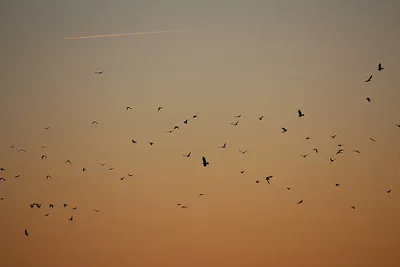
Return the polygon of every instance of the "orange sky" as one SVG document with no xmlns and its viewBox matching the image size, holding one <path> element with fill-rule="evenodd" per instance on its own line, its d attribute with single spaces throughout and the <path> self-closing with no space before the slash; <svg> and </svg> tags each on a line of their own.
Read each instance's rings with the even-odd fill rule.
<svg viewBox="0 0 400 267">
<path fill-rule="evenodd" d="M 35 267 L 180 266 L 305 266 L 310 267 L 399 266 L 400 226 L 400 140 L 400 116 L 398 71 L 400 67 L 399 3 L 395 1 L 308 1 L 304 0 L 270 1 L 209 0 L 199 1 L 168 0 L 124 1 L 35 1 L 20 0 L 2 2 L 0 10 L 0 28 L 2 33 L 0 75 L 0 167 L 7 169 L 0 174 L 7 181 L 0 181 L 0 266 L 11 267 L 30 266 Z M 181 32 L 74 40 L 65 37 L 203 28 L 219 31 Z M 202 155 L 211 163 L 205 169 L 202 165 Z M 41 209 L 28 207 L 33 202 L 42 203 Z M 180 128 L 171 134 L 164 133 L 176 125 Z M 297 115 L 298 108 L 306 114 L 301 119 Z M 269 184 L 264 180 L 267 175 L 274 175 Z M 335 155 L 342 143 L 343 154 Z M 379 61 L 385 69 L 377 72 Z M 187 209 L 178 208 L 177 203 L 186 205 Z M 371 83 L 363 82 L 372 74 Z M 287 128 L 288 132 L 281 134 L 281 127 Z M 190 158 L 182 156 L 192 151 Z M 93 72 L 103 70 L 102 76 Z M 102 168 L 97 162 L 108 164 Z M 27 152 L 16 152 L 23 147 Z"/>
</svg>

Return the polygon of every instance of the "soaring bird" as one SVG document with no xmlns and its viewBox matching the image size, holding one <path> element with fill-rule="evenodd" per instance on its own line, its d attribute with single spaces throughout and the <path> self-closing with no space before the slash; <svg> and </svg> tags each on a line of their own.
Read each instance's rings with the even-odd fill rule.
<svg viewBox="0 0 400 267">
<path fill-rule="evenodd" d="M 9 148 L 14 148 L 16 146 L 14 145 L 10 145 Z"/>
<path fill-rule="evenodd" d="M 332 135 L 331 138 L 333 139 L 338 135 L 336 134 L 334 135 Z"/>
<path fill-rule="evenodd" d="M 47 127 L 45 127 L 44 130 L 48 130 L 52 127 L 49 126 Z"/>
<path fill-rule="evenodd" d="M 243 170 L 239 172 L 241 173 L 242 174 L 246 171 Z"/>
<path fill-rule="evenodd" d="M 351 206 L 352 209 L 356 209 L 356 207 L 355 206 Z"/>
<path fill-rule="evenodd" d="M 133 139 L 131 140 L 133 144 L 136 144 L 137 142 L 138 141 Z"/>
<path fill-rule="evenodd" d="M 358 150 L 353 150 L 353 152 L 360 153 L 360 151 Z"/>
<path fill-rule="evenodd" d="M 24 149 L 20 149 L 16 152 L 28 152 Z"/>
<path fill-rule="evenodd" d="M 243 115 L 241 114 L 234 116 L 235 118 L 239 118 Z"/>
<path fill-rule="evenodd" d="M 304 139 L 309 140 L 311 138 L 308 136 Z"/>
<path fill-rule="evenodd" d="M 48 147 L 44 145 L 43 145 L 40 147 L 43 149 Z"/>
<path fill-rule="evenodd" d="M 307 154 L 303 155 L 300 156 L 304 158 L 305 158 L 309 155 Z"/>
<path fill-rule="evenodd" d="M 313 151 L 316 151 L 314 152 L 318 153 L 318 149 L 316 148 L 314 148 Z"/>
<path fill-rule="evenodd" d="M 104 71 L 95 71 L 95 74 L 101 75 Z"/>
<path fill-rule="evenodd" d="M 296 204 L 302 204 L 303 202 L 303 200 L 301 200 Z"/>
<path fill-rule="evenodd" d="M 174 126 L 173 130 L 174 128 L 174 130 L 179 129 L 179 126 L 175 125 L 177 126 Z"/>
<path fill-rule="evenodd" d="M 240 153 L 244 154 L 248 151 L 247 150 L 243 151 L 239 150 Z"/>
<path fill-rule="evenodd" d="M 100 212 L 100 210 L 96 209 L 93 210 L 96 212 Z"/>
<path fill-rule="evenodd" d="M 378 66 L 378 71 L 381 71 L 385 68 L 383 68 L 381 63 L 379 63 Z"/>
<path fill-rule="evenodd" d="M 26 236 L 30 235 L 28 234 L 28 230 L 26 229 L 25 228 L 24 232 Z"/>
<path fill-rule="evenodd" d="M 334 159 L 330 158 L 330 161 L 333 162 L 337 159 Z"/>
<path fill-rule="evenodd" d="M 46 178 L 46 180 L 51 179 L 53 178 L 49 175 L 47 175 Z"/>
<path fill-rule="evenodd" d="M 371 137 L 370 136 L 370 140 L 374 142 L 376 142 L 376 140 Z"/>
<path fill-rule="evenodd" d="M 199 196 L 204 196 L 205 194 L 204 193 L 200 193 Z"/>
<path fill-rule="evenodd" d="M 79 207 L 75 206 L 77 207 L 72 207 L 73 210 L 75 210 Z"/>
<path fill-rule="evenodd" d="M 298 110 L 298 117 L 302 117 L 306 115 L 303 113 L 302 112 L 299 108 Z"/>
<path fill-rule="evenodd" d="M 111 171 L 115 169 L 112 167 L 111 167 L 107 169 L 107 171 Z"/>
<path fill-rule="evenodd" d="M 19 175 L 15 175 L 14 178 L 20 178 L 21 175 L 17 174 Z"/>
<path fill-rule="evenodd" d="M 130 177 L 132 177 L 134 174 L 127 173 L 129 174 L 126 174 Z"/>
<path fill-rule="evenodd" d="M 73 221 L 73 216 L 72 216 L 67 220 L 72 221 Z"/>
<path fill-rule="evenodd" d="M 368 97 L 365 99 L 369 102 L 371 102 L 371 98 Z"/>
<path fill-rule="evenodd" d="M 92 124 L 98 124 L 98 122 L 97 121 L 93 121 Z"/>
<path fill-rule="evenodd" d="M 337 183 L 336 182 L 335 186 L 338 187 L 341 185 Z"/>
<path fill-rule="evenodd" d="M 46 155 L 42 155 L 41 157 L 42 161 L 45 157 L 47 160 L 47 156 Z"/>
<path fill-rule="evenodd" d="M 188 119 L 185 119 L 184 122 L 184 124 L 187 124 L 188 123 Z"/>
<path fill-rule="evenodd" d="M 47 213 L 43 216 L 49 216 L 49 213 Z"/>
<path fill-rule="evenodd" d="M 191 117 L 195 118 L 198 118 L 198 115 L 194 115 Z"/>
<path fill-rule="evenodd" d="M 231 122 L 232 125 L 237 126 L 239 122 L 240 121 L 237 121 L 234 123 Z"/>
<path fill-rule="evenodd" d="M 124 176 L 120 178 L 120 180 L 124 180 L 125 177 Z"/>
<path fill-rule="evenodd" d="M 227 144 L 226 141 L 223 146 L 219 147 L 220 148 L 226 148 Z"/>
<path fill-rule="evenodd" d="M 99 162 L 97 163 L 103 167 L 107 164 L 99 163 Z"/>
<path fill-rule="evenodd" d="M 287 129 L 283 127 L 281 127 L 282 131 L 282 133 L 288 132 L 287 131 Z"/>
<path fill-rule="evenodd" d="M 150 146 L 153 146 L 154 144 L 154 142 L 149 142 Z"/>
<path fill-rule="evenodd" d="M 183 205 L 182 205 L 181 208 L 185 208 L 186 210 L 187 206 Z"/>
<path fill-rule="evenodd" d="M 171 130 L 170 130 L 164 133 L 171 133 L 175 130 L 173 129 Z"/>
<path fill-rule="evenodd" d="M 400 128 L 400 124 L 396 124 L 396 126 Z"/>
<path fill-rule="evenodd" d="M 0 177 L 0 181 L 7 181 L 4 177 Z"/>
<path fill-rule="evenodd" d="M 182 156 L 189 157 L 190 157 L 191 153 L 190 151 L 189 153 L 185 155 L 185 154 Z"/>
<path fill-rule="evenodd" d="M 0 172 L 1 170 L 3 172 L 7 170 L 4 168 L 0 168 Z"/>
<path fill-rule="evenodd" d="M 263 120 L 263 117 L 265 116 L 261 116 L 257 119 L 262 120 Z"/>
<path fill-rule="evenodd" d="M 53 204 L 49 204 L 49 208 L 54 208 L 54 205 Z"/>
<path fill-rule="evenodd" d="M 130 108 L 131 111 L 133 109 L 129 106 L 127 106 L 126 109 L 127 112 Z"/>
<path fill-rule="evenodd" d="M 258 183 L 261 181 L 257 180 L 254 182 Z"/>
<path fill-rule="evenodd" d="M 202 159 L 202 163 L 205 168 L 209 163 L 209 161 L 208 163 L 206 159 L 203 155 Z"/>
<path fill-rule="evenodd" d="M 343 151 L 343 149 L 339 149 L 336 154 L 337 156 L 337 154 L 341 154 Z"/>
<path fill-rule="evenodd" d="M 391 192 L 390 188 L 389 190 L 386 190 L 386 193 L 390 193 Z"/>
<path fill-rule="evenodd" d="M 372 75 L 368 76 L 370 77 L 364 82 L 370 82 L 372 78 Z"/>
<path fill-rule="evenodd" d="M 72 164 L 70 160 L 66 160 L 65 163 L 67 163 Z"/>
<path fill-rule="evenodd" d="M 64 209 L 65 208 L 69 206 L 67 204 L 63 204 Z"/>
<path fill-rule="evenodd" d="M 83 168 L 82 171 L 85 172 L 88 170 L 85 168 Z"/>
<path fill-rule="evenodd" d="M 289 187 L 285 189 L 290 190 L 292 189 Z"/>
<path fill-rule="evenodd" d="M 267 183 L 270 184 L 270 179 L 274 176 L 267 176 L 266 179 Z"/>
<path fill-rule="evenodd" d="M 157 110 L 158 112 L 162 109 L 164 108 L 161 106 L 160 107 L 159 106 Z"/>
</svg>

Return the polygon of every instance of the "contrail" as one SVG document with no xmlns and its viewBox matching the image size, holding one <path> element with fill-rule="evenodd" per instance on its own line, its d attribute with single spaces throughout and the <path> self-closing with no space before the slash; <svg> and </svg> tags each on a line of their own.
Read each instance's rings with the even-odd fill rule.
<svg viewBox="0 0 400 267">
<path fill-rule="evenodd" d="M 87 36 L 75 37 L 71 37 L 63 38 L 66 40 L 88 39 L 99 38 L 113 37 L 122 36 L 142 35 L 152 34 L 169 33 L 187 32 L 202 31 L 215 31 L 217 30 L 201 29 L 176 29 L 172 30 L 165 30 L 155 31 L 143 32 L 123 33 L 112 34 L 98 35 Z"/>
</svg>

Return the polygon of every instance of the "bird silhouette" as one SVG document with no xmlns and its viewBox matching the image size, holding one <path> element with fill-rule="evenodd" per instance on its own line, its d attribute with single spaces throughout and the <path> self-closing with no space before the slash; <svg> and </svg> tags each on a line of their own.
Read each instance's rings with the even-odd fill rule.
<svg viewBox="0 0 400 267">
<path fill-rule="evenodd" d="M 88 170 L 86 168 L 82 168 L 82 172 L 86 172 Z"/>
<path fill-rule="evenodd" d="M 353 150 L 353 152 L 360 153 L 360 151 L 358 150 Z"/>
<path fill-rule="evenodd" d="M 187 124 L 188 123 L 188 119 L 185 119 L 184 122 L 184 124 Z"/>
<path fill-rule="evenodd" d="M 303 155 L 299 155 L 304 158 L 305 158 L 309 155 L 307 154 Z"/>
<path fill-rule="evenodd" d="M 43 216 L 49 216 L 49 213 L 47 213 Z"/>
<path fill-rule="evenodd" d="M 131 140 L 133 144 L 136 144 L 137 142 L 137 140 L 132 140 L 134 139 Z"/>
<path fill-rule="evenodd" d="M 232 125 L 237 126 L 239 122 L 240 121 L 237 121 L 234 123 L 231 122 Z"/>
<path fill-rule="evenodd" d="M 96 212 L 100 212 L 100 210 L 96 209 L 93 210 Z"/>
<path fill-rule="evenodd" d="M 67 220 L 72 221 L 73 221 L 73 216 L 72 216 Z"/>
<path fill-rule="evenodd" d="M 14 178 L 20 178 L 21 175 L 17 174 L 19 175 L 15 175 Z"/>
<path fill-rule="evenodd" d="M 179 126 L 174 126 L 173 130 L 174 128 L 174 130 L 179 129 Z"/>
<path fill-rule="evenodd" d="M 304 139 L 309 140 L 311 138 L 308 136 Z"/>
<path fill-rule="evenodd" d="M 242 174 L 246 171 L 243 170 L 239 172 L 241 173 Z"/>
<path fill-rule="evenodd" d="M 126 109 L 126 111 L 131 110 L 133 109 L 129 106 L 127 106 Z"/>
<path fill-rule="evenodd" d="M 337 183 L 336 182 L 335 186 L 338 187 L 341 185 Z"/>
<path fill-rule="evenodd" d="M 4 177 L 0 177 L 0 181 L 7 181 Z"/>
<path fill-rule="evenodd" d="M 303 202 L 303 200 L 301 200 L 296 204 L 302 204 Z"/>
<path fill-rule="evenodd" d="M 258 183 L 261 181 L 257 180 L 254 182 Z"/>
<path fill-rule="evenodd" d="M 51 179 L 53 178 L 49 175 L 47 175 L 46 178 L 46 180 Z"/>
<path fill-rule="evenodd" d="M 370 136 L 370 140 L 374 142 L 376 142 L 376 140 L 371 137 Z"/>
<path fill-rule="evenodd" d="M 368 97 L 365 99 L 369 102 L 371 102 L 371 98 Z"/>
<path fill-rule="evenodd" d="M 20 149 L 16 152 L 28 152 L 24 149 Z"/>
<path fill-rule="evenodd" d="M 274 177 L 272 176 L 267 176 L 266 179 L 267 183 L 270 184 L 270 179 Z"/>
<path fill-rule="evenodd" d="M 9 148 L 15 148 L 15 145 L 10 145 Z"/>
<path fill-rule="evenodd" d="M 40 147 L 43 149 L 48 147 L 44 145 L 43 145 Z"/>
<path fill-rule="evenodd" d="M 49 208 L 54 208 L 54 205 L 53 204 L 49 204 Z"/>
<path fill-rule="evenodd" d="M 289 187 L 285 189 L 289 190 L 288 191 L 292 189 Z"/>
<path fill-rule="evenodd" d="M 159 106 L 157 110 L 158 112 L 162 109 L 164 108 L 161 106 L 160 107 Z"/>
<path fill-rule="evenodd" d="M 69 206 L 67 204 L 63 204 L 64 209 L 65 208 Z"/>
<path fill-rule="evenodd" d="M 390 188 L 389 190 L 386 190 L 386 193 L 391 193 L 391 192 Z"/>
<path fill-rule="evenodd" d="M 200 193 L 199 196 L 204 196 L 205 194 L 204 193 Z"/>
<path fill-rule="evenodd" d="M 120 178 L 120 180 L 124 180 L 125 177 L 124 176 Z"/>
<path fill-rule="evenodd" d="M 298 111 L 298 117 L 300 118 L 306 115 L 303 113 L 302 112 L 299 108 Z"/>
<path fill-rule="evenodd" d="M 111 171 L 115 169 L 112 167 L 111 167 L 107 169 L 107 171 Z"/>
<path fill-rule="evenodd" d="M 92 124 L 98 124 L 98 122 L 97 121 L 93 121 Z"/>
<path fill-rule="evenodd" d="M 49 126 L 47 127 L 45 127 L 44 130 L 48 130 L 52 127 Z"/>
<path fill-rule="evenodd" d="M 234 116 L 235 118 L 239 118 L 243 115 L 241 114 Z"/>
<path fill-rule="evenodd" d="M 330 158 L 330 161 L 333 162 L 337 159 L 334 159 Z"/>
<path fill-rule="evenodd" d="M 317 148 L 314 148 L 313 151 L 315 151 L 317 154 L 319 152 Z"/>
<path fill-rule="evenodd" d="M 4 168 L 0 168 L 0 171 L 5 172 L 7 170 Z"/>
<path fill-rule="evenodd" d="M 189 153 L 185 155 L 185 154 L 182 156 L 189 157 L 190 157 L 191 153 L 190 151 Z"/>
<path fill-rule="evenodd" d="M 191 117 L 195 118 L 198 118 L 198 115 L 194 115 Z"/>
<path fill-rule="evenodd" d="M 244 154 L 248 151 L 247 150 L 243 151 L 239 150 L 240 153 Z"/>
<path fill-rule="evenodd" d="M 205 168 L 209 163 L 209 161 L 208 163 L 206 159 L 203 155 L 202 159 L 202 163 Z"/>
<path fill-rule="evenodd" d="M 400 128 L 400 124 L 396 124 L 396 126 Z"/>
<path fill-rule="evenodd" d="M 223 146 L 219 147 L 220 148 L 226 148 L 227 147 L 227 143 L 225 142 Z"/>
<path fill-rule="evenodd" d="M 337 154 L 341 154 L 343 151 L 343 149 L 339 149 L 336 154 L 337 156 Z"/>
<path fill-rule="evenodd" d="M 65 163 L 67 163 L 71 164 L 73 163 L 69 160 L 66 160 Z"/>
<path fill-rule="evenodd" d="M 351 206 L 351 208 L 355 210 L 357 208 L 355 206 Z"/>
<path fill-rule="evenodd" d="M 372 78 L 372 75 L 370 75 L 368 79 L 364 81 L 366 82 L 370 82 Z"/>
<path fill-rule="evenodd" d="M 29 236 L 28 230 L 26 229 L 25 228 L 24 232 L 26 236 Z"/>
<path fill-rule="evenodd" d="M 153 146 L 154 144 L 154 142 L 149 142 L 150 146 Z"/>
<path fill-rule="evenodd" d="M 332 135 L 331 138 L 333 139 L 338 135 L 336 134 L 334 135 Z"/>
<path fill-rule="evenodd" d="M 265 116 L 261 116 L 257 119 L 262 120 L 263 120 L 263 117 Z"/>
<path fill-rule="evenodd" d="M 175 130 L 172 130 L 174 129 L 170 130 L 164 133 L 171 133 Z"/>
<path fill-rule="evenodd" d="M 180 207 L 186 209 L 188 207 L 184 205 L 183 205 Z"/>
<path fill-rule="evenodd" d="M 378 66 L 378 71 L 381 71 L 385 69 L 383 68 L 381 63 L 379 63 Z"/>
<path fill-rule="evenodd" d="M 103 167 L 107 164 L 100 163 L 98 162 L 99 165 Z"/>
<path fill-rule="evenodd" d="M 41 157 L 42 161 L 45 157 L 47 160 L 47 156 L 46 155 L 42 155 Z"/>
<path fill-rule="evenodd" d="M 287 129 L 283 127 L 281 127 L 282 131 L 282 133 L 288 132 L 287 131 Z"/>
<path fill-rule="evenodd" d="M 132 177 L 134 174 L 127 173 L 129 174 L 126 174 L 130 177 Z"/>
<path fill-rule="evenodd" d="M 103 74 L 104 71 L 95 71 L 95 75 L 96 74 L 100 75 Z"/>
</svg>

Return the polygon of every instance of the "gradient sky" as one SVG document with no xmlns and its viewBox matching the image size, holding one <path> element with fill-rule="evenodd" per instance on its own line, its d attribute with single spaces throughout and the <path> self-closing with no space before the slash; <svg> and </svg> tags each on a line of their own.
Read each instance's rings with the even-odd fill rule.
<svg viewBox="0 0 400 267">
<path fill-rule="evenodd" d="M 398 71 L 400 67 L 400 1 L 290 0 L 259 1 L 241 0 L 135 0 L 127 1 L 86 0 L 50 1 L 6 0 L 0 2 L 0 122 L 0 166 L 7 170 L 0 175 L 8 180 L 0 184 L 0 265 L 5 267 L 124 266 L 158 267 L 283 266 L 331 267 L 370 266 L 400 267 L 400 179 L 400 116 Z M 215 31 L 172 33 L 65 41 L 67 37 L 191 28 L 206 28 Z M 237 127 L 231 125 L 236 114 L 243 114 Z M 206 156 L 210 163 L 205 169 L 201 164 L 201 156 Z M 28 208 L 32 202 L 43 203 L 41 209 Z M 171 134 L 164 134 L 176 124 L 181 128 Z M 335 155 L 339 144 L 343 144 L 344 154 Z M 298 119 L 296 109 L 301 109 L 307 116 Z M 385 71 L 377 72 L 377 62 L 382 62 Z M 264 183 L 267 175 L 274 175 L 270 185 Z M 193 153 L 189 159 L 181 156 L 189 151 Z M 176 203 L 187 205 L 188 209 L 180 209 Z M 280 127 L 286 127 L 289 131 L 282 135 Z M 228 145 L 226 149 L 218 149 L 225 141 Z M 40 160 L 42 154 L 47 154 L 48 160 Z M 48 209 L 49 202 L 56 206 L 53 210 Z M 24 235 L 24 228 L 29 230 L 29 238 Z M 372 74 L 371 83 L 363 82 Z M 27 153 L 16 152 L 21 148 L 27 149 Z M 248 150 L 243 156 L 237 149 Z M 103 169 L 97 162 L 108 164 Z M 309 154 L 304 160 L 299 154 Z M 93 74 L 102 69 L 103 75 Z M 165 108 L 157 113 L 158 105 Z M 338 159 L 331 164 L 329 157 Z M 303 205 L 295 204 L 303 198 Z"/>
</svg>

